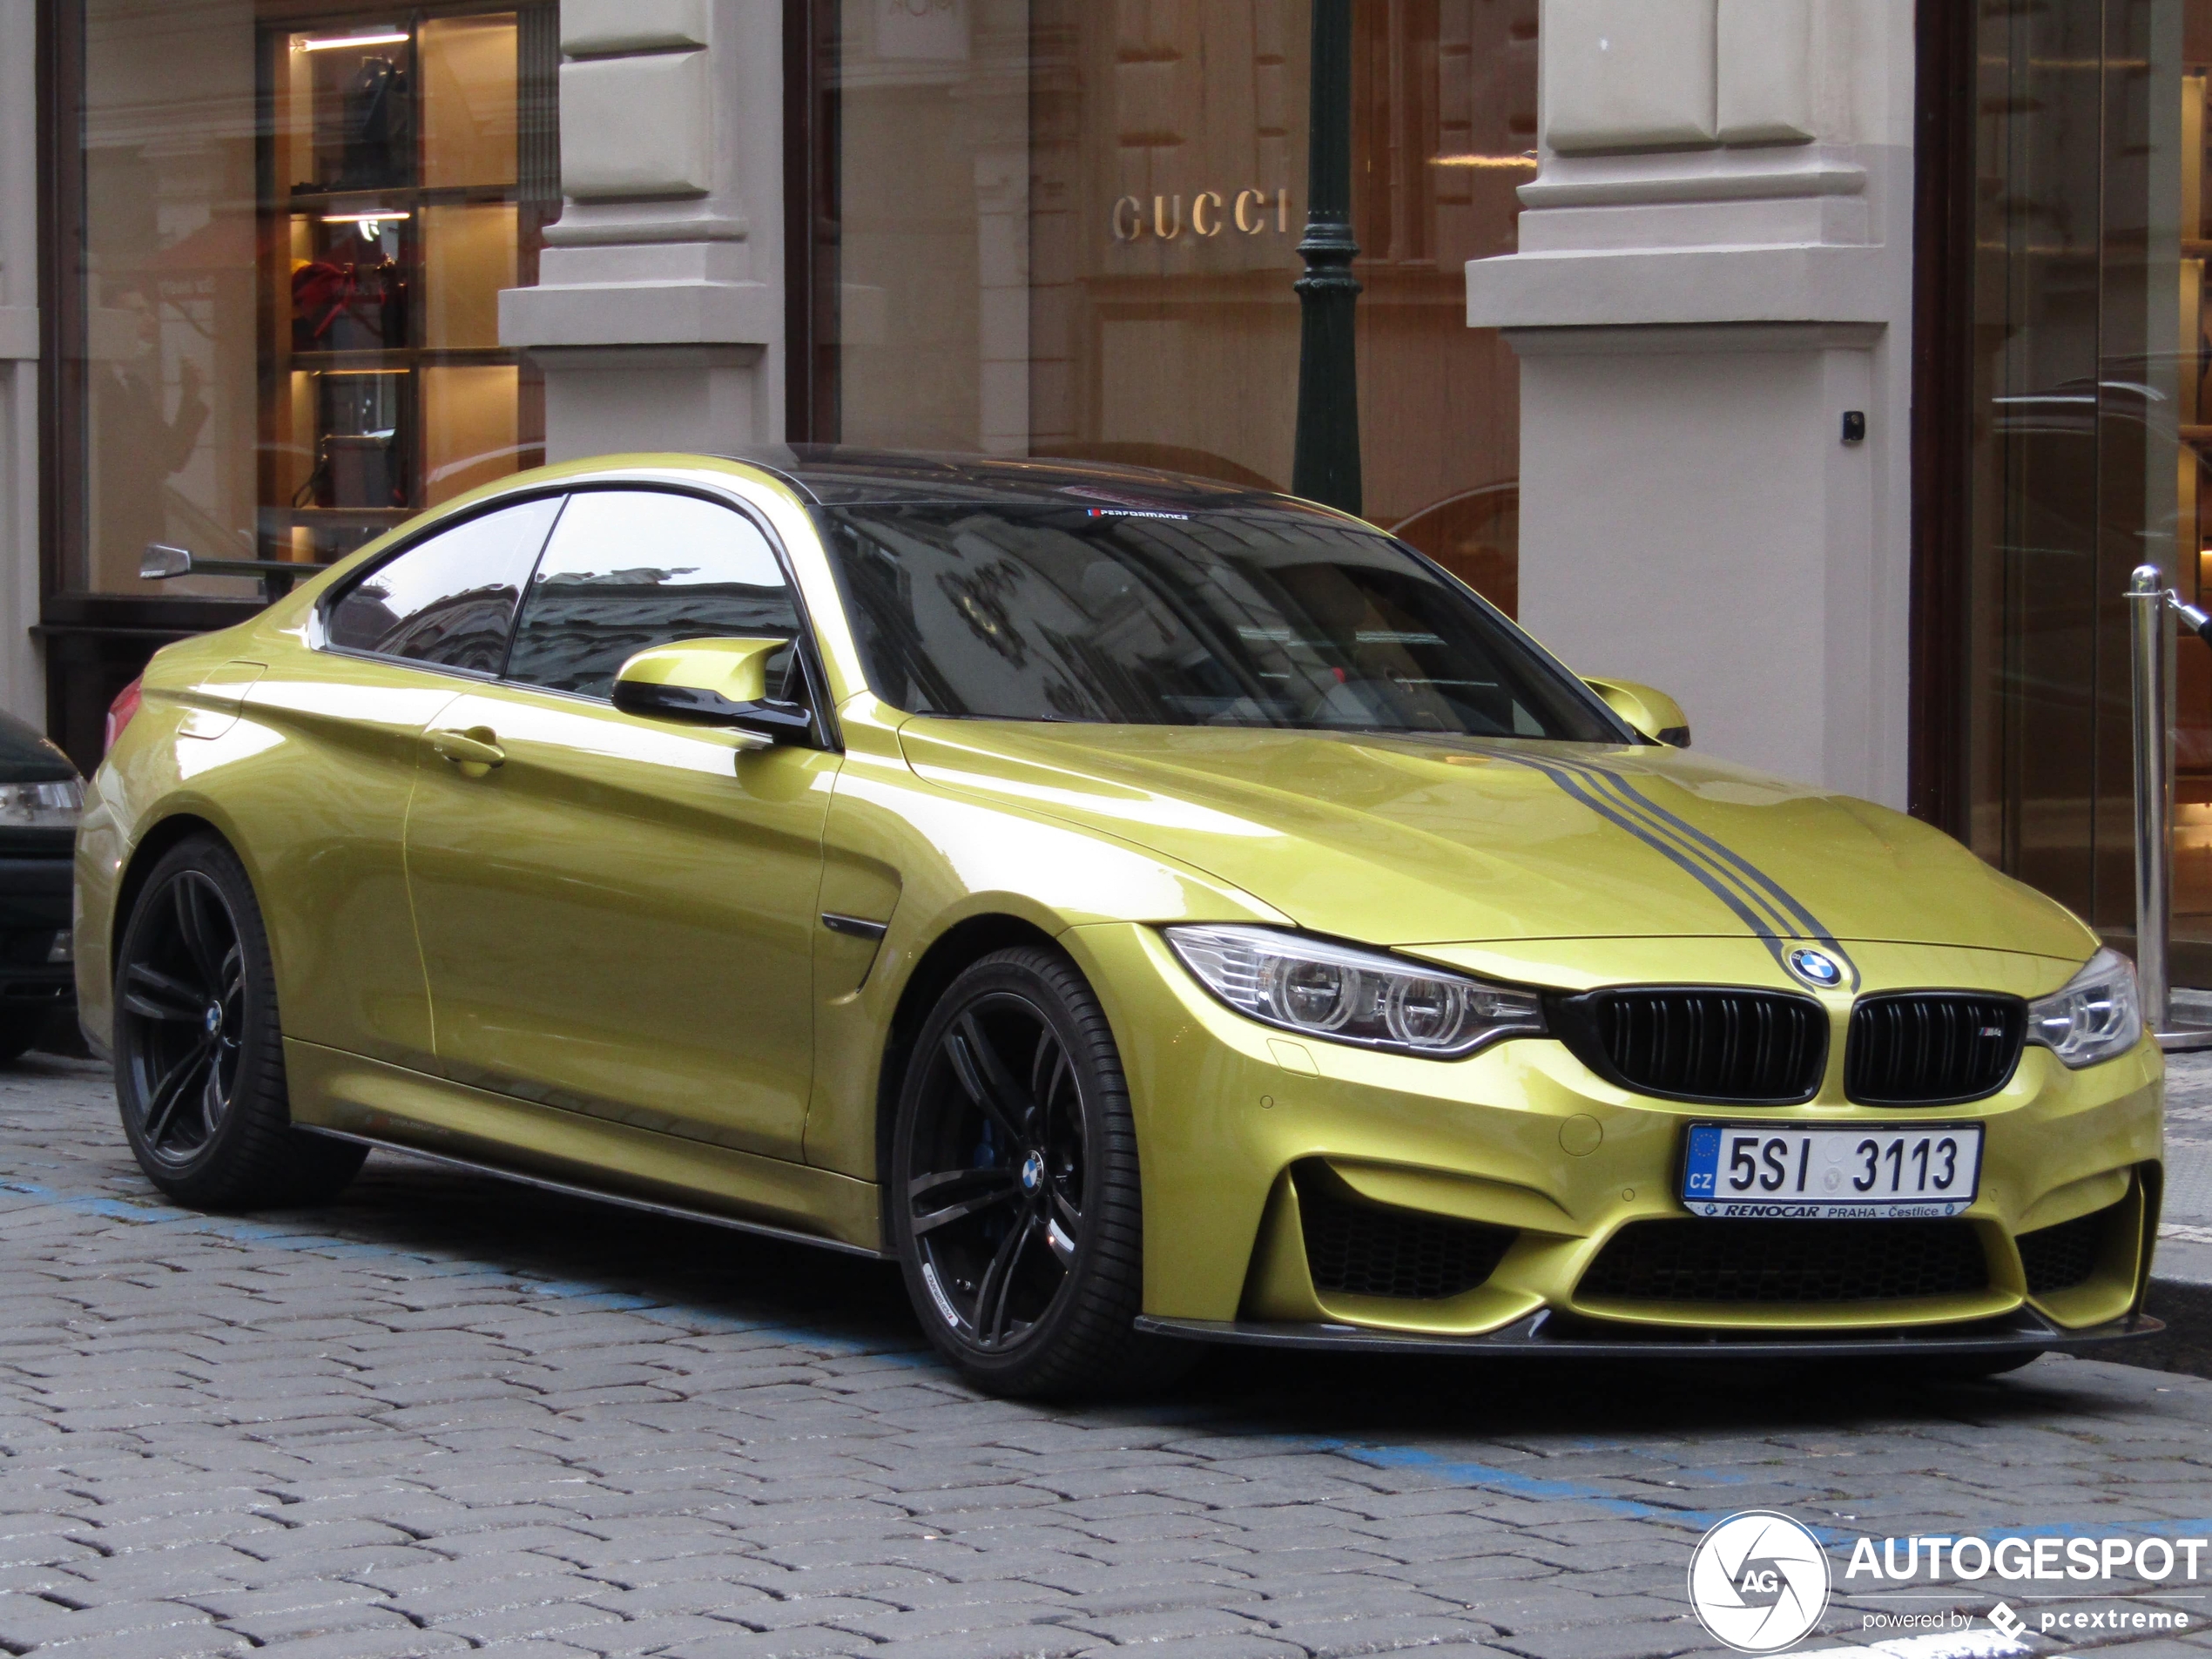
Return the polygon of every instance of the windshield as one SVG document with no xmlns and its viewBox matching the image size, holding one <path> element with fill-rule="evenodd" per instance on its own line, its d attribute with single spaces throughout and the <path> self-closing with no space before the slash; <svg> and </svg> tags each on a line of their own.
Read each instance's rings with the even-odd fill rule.
<svg viewBox="0 0 2212 1659">
<path fill-rule="evenodd" d="M 819 516 L 873 691 L 907 712 L 1031 720 L 1430 732 L 1619 743 L 1634 738 L 1501 617 L 1387 536 L 1354 525 L 1284 511 L 1141 512 L 1091 508 L 924 503 L 822 508 Z"/>
</svg>

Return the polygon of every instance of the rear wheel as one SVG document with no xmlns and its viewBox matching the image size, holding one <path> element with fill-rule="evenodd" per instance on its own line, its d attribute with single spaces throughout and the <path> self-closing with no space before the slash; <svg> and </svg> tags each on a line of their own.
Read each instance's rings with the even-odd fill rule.
<svg viewBox="0 0 2212 1659">
<path fill-rule="evenodd" d="M 1115 1391 L 1162 1380 L 1180 1366 L 1184 1347 L 1140 1337 L 1131 1328 L 1142 1300 L 1142 1219 L 1136 1136 L 1121 1066 L 1103 1009 L 1072 962 L 1048 948 L 1023 948 L 999 952 L 974 964 L 952 984 L 924 1024 L 907 1068 L 896 1119 L 890 1190 L 891 1228 L 914 1307 L 934 1345 L 973 1382 L 996 1393 L 1032 1396 Z"/>
<path fill-rule="evenodd" d="M 228 846 L 211 834 L 185 840 L 161 859 L 139 891 L 118 950 L 115 998 L 114 1054 L 118 1098 L 125 1129 L 140 1168 L 165 1194 L 197 1208 L 233 1209 L 314 1203 L 336 1194 L 361 1166 L 366 1149 L 300 1131 L 290 1123 L 273 964 L 258 904 L 243 867 Z"/>
</svg>

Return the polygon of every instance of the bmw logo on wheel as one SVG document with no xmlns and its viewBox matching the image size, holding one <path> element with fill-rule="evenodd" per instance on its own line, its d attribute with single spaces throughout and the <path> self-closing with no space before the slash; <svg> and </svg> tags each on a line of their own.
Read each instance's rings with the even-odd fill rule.
<svg viewBox="0 0 2212 1659">
<path fill-rule="evenodd" d="M 1836 960 L 1820 950 L 1805 948 L 1791 951 L 1786 959 L 1786 964 L 1791 972 L 1804 981 L 1817 988 L 1834 988 L 1842 983 L 1844 971 Z"/>
</svg>

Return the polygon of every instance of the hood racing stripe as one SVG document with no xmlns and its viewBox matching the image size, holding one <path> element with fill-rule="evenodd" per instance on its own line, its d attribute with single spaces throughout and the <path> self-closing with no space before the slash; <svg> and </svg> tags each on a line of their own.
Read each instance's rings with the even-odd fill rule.
<svg viewBox="0 0 2212 1659">
<path fill-rule="evenodd" d="M 1788 936 L 1813 938 L 1832 950 L 1841 948 L 1832 934 L 1797 897 L 1766 873 L 1712 836 L 1655 803 L 1636 786 L 1617 774 L 1602 773 L 1615 791 L 1638 804 L 1646 812 L 1741 875 L 1746 885 L 1764 896 L 1784 924 L 1778 931 Z"/>
<path fill-rule="evenodd" d="M 1532 761 L 1521 763 L 1542 773 L 1591 811 L 1663 855 L 1714 894 L 1753 933 L 1773 948 L 1780 936 L 1770 914 L 1763 914 L 1732 881 L 1628 809 L 1601 796 L 1592 786 L 1595 781 L 1574 770 Z"/>
<path fill-rule="evenodd" d="M 1684 827 L 1615 775 L 1582 772 L 1578 774 L 1584 785 L 1603 797 L 1621 813 L 1634 820 L 1641 840 L 1664 844 L 1664 850 L 1677 862 L 1687 860 L 1729 887 L 1743 903 L 1757 913 L 1763 925 L 1777 937 L 1797 934 L 1796 918 L 1788 905 L 1777 902 L 1770 886 L 1756 879 L 1747 880 L 1734 863 L 1711 856 L 1711 849 L 1696 837 L 1682 833 Z"/>
<path fill-rule="evenodd" d="M 1795 941 L 1814 941 L 1837 959 L 1846 977 L 1845 989 L 1856 990 L 1861 980 L 1855 964 L 1828 928 L 1774 878 L 1716 839 L 1659 806 L 1620 774 L 1588 762 L 1498 753 L 1498 757 L 1542 773 L 1594 813 L 1662 854 L 1720 900 L 1764 946 L 1779 967 L 1789 972 L 1785 946 Z"/>
</svg>

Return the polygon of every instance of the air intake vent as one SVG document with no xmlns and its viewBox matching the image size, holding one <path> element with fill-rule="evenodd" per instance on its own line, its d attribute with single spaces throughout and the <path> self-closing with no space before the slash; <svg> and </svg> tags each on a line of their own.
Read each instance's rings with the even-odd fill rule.
<svg viewBox="0 0 2212 1659">
<path fill-rule="evenodd" d="M 2127 1206 L 2123 1203 L 2063 1224 L 2021 1235 L 2017 1239 L 2029 1294 L 2040 1297 L 2080 1285 L 2092 1278 L 2117 1211 Z"/>
<path fill-rule="evenodd" d="M 1922 992 L 1866 997 L 1858 1004 L 1851 1017 L 1845 1060 L 1845 1093 L 1854 1103 L 1887 1106 L 1949 1105 L 1980 1099 L 2000 1089 L 2013 1075 L 2024 1045 L 2026 1004 L 2014 998 L 1964 993 Z"/>
<path fill-rule="evenodd" d="M 1950 1221 L 1768 1221 L 1751 1218 L 1632 1222 L 1611 1239 L 1578 1285 L 1578 1298 L 1595 1300 L 1708 1304 L 1826 1304 L 1924 1298 L 1983 1291 L 1989 1285 L 1985 1255 L 1971 1224 Z"/>
<path fill-rule="evenodd" d="M 1819 1088 L 1826 1060 L 1828 1015 L 1819 1003 L 1803 996 L 1753 989 L 1706 988 L 1612 988 L 1551 1001 L 1551 1027 L 1592 1070 L 1622 1087 L 1655 1096 L 1700 1103 L 1793 1105 L 1811 1099 Z"/>
<path fill-rule="evenodd" d="M 1326 1169 L 1303 1166 L 1297 1182 L 1308 1267 L 1316 1289 L 1322 1292 L 1424 1300 L 1444 1299 L 1473 1289 L 1487 1280 L 1517 1235 L 1511 1230 L 1367 1203 L 1350 1195 Z"/>
</svg>

